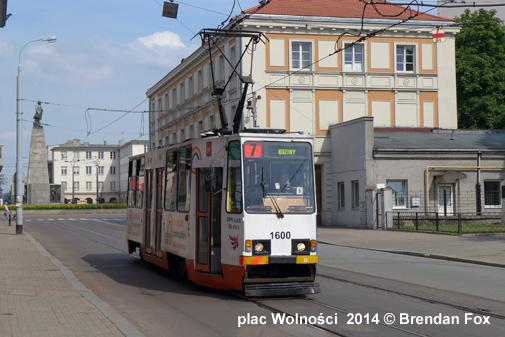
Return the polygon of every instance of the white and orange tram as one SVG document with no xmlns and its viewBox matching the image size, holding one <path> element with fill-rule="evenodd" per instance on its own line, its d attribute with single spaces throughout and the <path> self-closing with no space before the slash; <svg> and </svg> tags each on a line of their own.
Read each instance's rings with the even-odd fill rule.
<svg viewBox="0 0 505 337">
<path fill-rule="evenodd" d="M 318 262 L 313 147 L 313 137 L 282 133 L 277 130 L 263 130 L 253 129 L 230 135 L 208 137 L 154 150 L 131 159 L 129 166 L 127 233 L 128 251 L 132 253 L 139 249 L 139 255 L 144 260 L 167 269 L 182 272 L 194 283 L 218 289 L 242 291 L 248 296 L 271 296 L 320 293 L 319 285 L 315 281 L 316 266 Z"/>
</svg>

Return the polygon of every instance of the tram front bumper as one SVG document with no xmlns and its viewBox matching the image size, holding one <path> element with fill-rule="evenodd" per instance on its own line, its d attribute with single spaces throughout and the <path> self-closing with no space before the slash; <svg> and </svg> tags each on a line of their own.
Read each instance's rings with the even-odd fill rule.
<svg viewBox="0 0 505 337">
<path fill-rule="evenodd" d="M 240 265 L 253 265 L 276 264 L 317 264 L 319 261 L 319 255 L 301 255 L 297 256 L 240 256 Z"/>
</svg>

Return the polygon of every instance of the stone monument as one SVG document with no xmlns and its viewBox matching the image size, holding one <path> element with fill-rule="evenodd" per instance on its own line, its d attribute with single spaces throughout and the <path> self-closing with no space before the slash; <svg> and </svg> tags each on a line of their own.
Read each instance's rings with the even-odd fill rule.
<svg viewBox="0 0 505 337">
<path fill-rule="evenodd" d="M 40 205 L 49 204 L 51 194 L 49 181 L 48 164 L 46 151 L 44 130 L 40 122 L 42 117 L 43 110 L 39 100 L 35 107 L 35 112 L 33 126 L 31 136 L 29 160 L 26 187 L 26 203 L 29 205 Z"/>
</svg>

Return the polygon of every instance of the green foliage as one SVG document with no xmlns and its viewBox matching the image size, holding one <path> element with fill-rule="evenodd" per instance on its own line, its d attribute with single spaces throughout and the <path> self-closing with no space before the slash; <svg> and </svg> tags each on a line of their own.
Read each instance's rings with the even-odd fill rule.
<svg viewBox="0 0 505 337">
<path fill-rule="evenodd" d="M 482 8 L 472 13 L 468 9 L 456 21 L 464 24 L 460 32 L 456 36 L 456 68 L 458 115 L 458 127 L 472 129 L 505 129 L 505 30 L 500 19 L 495 17 L 496 10 L 487 11 Z"/>
<path fill-rule="evenodd" d="M 4 194 L 3 193 L 3 188 L 1 187 L 7 183 L 7 181 L 5 177 L 4 174 L 0 174 L 0 195 Z"/>
</svg>

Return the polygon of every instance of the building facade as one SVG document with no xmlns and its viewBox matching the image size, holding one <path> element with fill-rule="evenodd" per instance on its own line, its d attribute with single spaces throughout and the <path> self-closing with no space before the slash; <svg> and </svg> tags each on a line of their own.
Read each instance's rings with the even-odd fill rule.
<svg viewBox="0 0 505 337">
<path fill-rule="evenodd" d="M 85 200 L 89 203 L 96 203 L 98 199 L 104 198 L 103 202 L 111 202 L 119 200 L 119 170 L 120 166 L 118 145 L 101 144 L 96 144 L 82 143 L 77 139 L 73 139 L 64 144 L 51 147 L 51 151 L 53 178 L 54 184 L 61 184 L 64 197 L 68 202 L 74 199 Z"/>
<path fill-rule="evenodd" d="M 445 42 L 435 44 L 432 34 L 433 29 L 452 20 L 426 14 L 412 16 L 400 6 L 381 6 L 380 13 L 358 0 L 318 1 L 270 0 L 243 12 L 241 16 L 234 18 L 225 29 L 260 32 L 262 42 L 249 45 L 249 37 L 220 36 L 213 46 L 203 45 L 146 92 L 150 103 L 150 146 L 154 148 L 197 137 L 203 132 L 221 126 L 218 103 L 213 93 L 216 87 L 224 88 L 223 107 L 228 120 L 232 120 L 242 91 L 241 78 L 250 76 L 253 82 L 246 109 L 241 121 L 242 128 L 265 127 L 285 129 L 289 132 L 304 132 L 315 136 L 316 185 L 318 192 L 318 214 L 323 225 L 338 224 L 331 207 L 334 199 L 333 176 L 340 162 L 331 145 L 330 126 L 365 116 L 373 117 L 375 127 L 457 128 L 454 36 L 460 28 L 447 28 Z M 350 136 L 345 142 L 351 143 L 356 141 Z"/>
<path fill-rule="evenodd" d="M 459 213 L 477 215 L 496 214 L 502 212 L 502 183 L 505 178 L 505 130 L 466 130 L 373 128 L 373 117 L 362 117 L 354 120 L 331 126 L 331 139 L 332 155 L 332 166 L 336 168 L 332 174 L 332 187 L 335 197 L 332 201 L 332 217 L 335 225 L 350 227 L 377 228 L 377 217 L 369 210 L 374 209 L 379 194 L 385 189 L 389 189 L 392 194 L 391 203 L 385 211 L 404 212 L 437 213 L 443 215 Z M 351 145 L 348 141 L 351 137 L 355 140 Z"/>
</svg>

